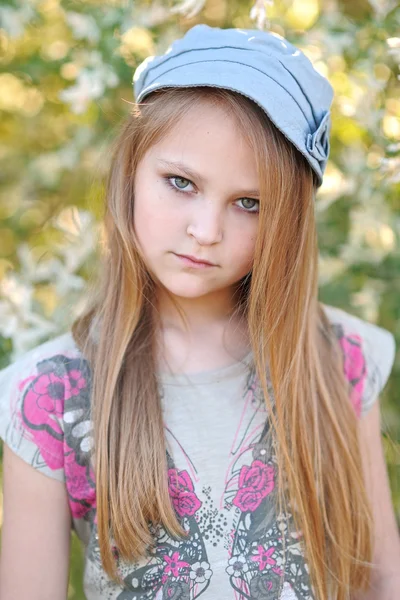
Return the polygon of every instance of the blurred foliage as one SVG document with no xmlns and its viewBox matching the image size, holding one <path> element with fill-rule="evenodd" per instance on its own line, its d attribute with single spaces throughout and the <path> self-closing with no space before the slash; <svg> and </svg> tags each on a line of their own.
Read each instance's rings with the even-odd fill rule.
<svg viewBox="0 0 400 600">
<path fill-rule="evenodd" d="M 317 202 L 320 251 L 320 299 L 382 326 L 395 333 L 398 348 L 394 370 L 382 398 L 385 450 L 397 515 L 400 520 L 400 410 L 397 391 L 400 387 L 400 105 L 399 82 L 400 45 L 400 7 L 397 0 L 286 0 L 247 2 L 240 0 L 186 0 L 179 2 L 96 0 L 81 1 L 39 0 L 13 0 L 0 5 L 0 369 L 33 346 L 65 331 L 81 309 L 85 283 L 95 267 L 97 243 L 101 237 L 102 192 L 108 164 L 108 147 L 122 119 L 131 111 L 133 70 L 148 55 L 164 51 L 174 39 L 198 22 L 221 27 L 264 27 L 287 38 L 305 52 L 317 70 L 329 78 L 335 90 L 330 159 Z M 74 534 L 71 556 L 70 599 L 82 598 L 82 551 Z"/>
</svg>

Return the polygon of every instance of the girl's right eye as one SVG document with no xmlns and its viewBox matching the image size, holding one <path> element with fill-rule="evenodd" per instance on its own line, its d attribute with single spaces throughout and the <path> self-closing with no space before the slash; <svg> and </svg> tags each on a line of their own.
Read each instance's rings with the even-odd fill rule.
<svg viewBox="0 0 400 600">
<path fill-rule="evenodd" d="M 191 184 L 191 181 L 183 177 L 177 176 L 166 176 L 165 179 L 168 185 L 173 189 L 178 192 L 183 192 L 185 193 L 187 188 L 187 184 Z M 175 180 L 175 183 L 172 183 L 173 180 Z"/>
</svg>

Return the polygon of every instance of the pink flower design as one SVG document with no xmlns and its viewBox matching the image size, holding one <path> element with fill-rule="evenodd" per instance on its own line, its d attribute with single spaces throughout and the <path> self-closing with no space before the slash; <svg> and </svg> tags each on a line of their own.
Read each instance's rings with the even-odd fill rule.
<svg viewBox="0 0 400 600">
<path fill-rule="evenodd" d="M 194 491 L 194 487 L 191 479 L 187 471 L 177 471 L 177 469 L 168 469 L 168 481 L 169 493 L 175 509 L 179 516 L 193 516 L 197 510 L 201 507 L 202 503 L 196 495 Z"/>
<path fill-rule="evenodd" d="M 53 373 L 45 373 L 36 379 L 29 393 L 36 394 L 36 401 L 38 407 L 50 413 L 60 416 L 63 414 L 63 410 L 65 391 L 65 382 L 63 378 L 57 376 Z"/>
<path fill-rule="evenodd" d="M 78 464 L 76 460 L 76 456 L 74 450 L 65 445 L 64 464 L 66 483 L 69 499 L 69 504 L 73 518 L 81 518 L 92 508 L 96 507 L 96 495 L 92 469 L 88 476 L 86 467 Z"/>
<path fill-rule="evenodd" d="M 65 379 L 57 376 L 52 373 L 45 373 L 34 379 L 22 381 L 20 385 L 21 391 L 29 380 L 30 384 L 23 398 L 22 413 L 22 422 L 24 427 L 29 433 L 40 450 L 41 455 L 50 469 L 58 469 L 63 467 L 63 432 L 59 422 L 64 410 L 64 403 Z"/>
<path fill-rule="evenodd" d="M 258 460 L 254 460 L 250 467 L 244 465 L 241 469 L 239 477 L 239 489 L 232 503 L 243 511 L 255 511 L 259 506 L 264 498 L 272 492 L 274 488 L 274 468 Z"/>
<path fill-rule="evenodd" d="M 362 340 L 360 336 L 356 334 L 352 334 L 350 335 L 342 336 L 339 341 L 343 351 L 344 357 L 344 371 L 346 378 L 352 386 L 352 389 L 350 397 L 354 408 L 358 417 L 359 417 L 361 413 L 362 397 L 364 389 L 365 380 L 367 373 L 365 359 L 362 350 Z"/>
<path fill-rule="evenodd" d="M 69 372 L 69 377 L 71 388 L 70 387 L 71 395 L 78 395 L 82 389 L 86 387 L 86 380 L 82 375 L 81 371 L 77 370 L 79 369 L 74 369 Z"/>
<path fill-rule="evenodd" d="M 272 566 L 276 565 L 276 560 L 272 556 L 276 549 L 272 546 L 267 549 L 265 549 L 262 545 L 258 545 L 258 554 L 251 557 L 251 560 L 259 563 L 259 571 L 265 570 L 264 569 L 267 564 Z"/>
<path fill-rule="evenodd" d="M 164 555 L 163 558 L 167 564 L 164 570 L 164 574 L 167 575 L 171 574 L 175 577 L 179 577 L 179 572 L 178 572 L 180 568 L 190 567 L 190 564 L 184 561 L 179 561 L 179 553 L 177 550 L 170 558 L 168 555 Z"/>
<path fill-rule="evenodd" d="M 258 545 L 258 554 L 251 557 L 251 560 L 259 563 L 259 570 L 263 570 L 267 564 L 271 565 L 275 565 L 276 561 L 270 557 L 274 554 L 275 548 L 271 547 L 266 550 L 262 545 Z"/>
<path fill-rule="evenodd" d="M 64 414 L 65 402 L 80 392 L 86 385 L 86 380 L 79 369 L 75 369 L 60 377 L 55 371 L 40 372 L 36 377 L 30 377 L 20 382 L 19 389 L 23 397 L 20 416 L 24 428 L 37 446 L 44 461 L 50 469 L 56 470 L 64 468 L 65 479 L 71 513 L 74 518 L 82 518 L 96 503 L 95 487 L 92 470 L 89 474 L 86 467 L 81 465 L 77 461 L 76 451 L 67 444 L 61 423 Z"/>
</svg>

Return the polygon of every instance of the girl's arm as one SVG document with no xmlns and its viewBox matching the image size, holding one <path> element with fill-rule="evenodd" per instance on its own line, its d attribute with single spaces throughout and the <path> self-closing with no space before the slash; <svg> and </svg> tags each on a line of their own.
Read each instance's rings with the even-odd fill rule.
<svg viewBox="0 0 400 600">
<path fill-rule="evenodd" d="M 400 590 L 400 537 L 391 500 L 390 488 L 381 438 L 380 407 L 378 399 L 371 409 L 360 421 L 360 441 L 363 457 L 365 477 L 375 521 L 374 537 L 375 541 L 374 562 L 376 566 L 372 580 L 370 592 L 355 595 L 353 600 L 395 600 L 399 598 Z"/>
<path fill-rule="evenodd" d="M 35 469 L 14 453 L 7 445 L 3 443 L 3 474 L 4 514 L 2 532 L 2 543 L 0 559 L 0 600 L 14 600 L 18 598 L 28 598 L 32 600 L 66 600 L 68 585 L 71 520 L 66 491 L 64 483 L 46 476 Z"/>
</svg>

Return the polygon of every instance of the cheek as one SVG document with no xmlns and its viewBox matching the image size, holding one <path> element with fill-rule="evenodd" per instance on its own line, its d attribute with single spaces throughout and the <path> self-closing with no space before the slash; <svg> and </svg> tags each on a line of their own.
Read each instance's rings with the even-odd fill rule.
<svg viewBox="0 0 400 600">
<path fill-rule="evenodd" d="M 244 226 L 242 220 L 241 227 L 237 230 L 236 230 L 230 238 L 230 248 L 229 252 L 232 257 L 232 261 L 242 269 L 251 268 L 254 256 L 257 232 L 257 218 L 254 216 L 254 223 L 250 222 Z"/>
<path fill-rule="evenodd" d="M 162 194 L 158 186 L 142 188 L 138 186 L 135 191 L 134 212 L 134 226 L 136 234 L 142 247 L 150 246 L 149 251 L 153 248 L 160 246 L 171 237 L 171 234 L 176 231 L 180 224 L 179 216 L 173 211 L 167 196 Z"/>
</svg>

